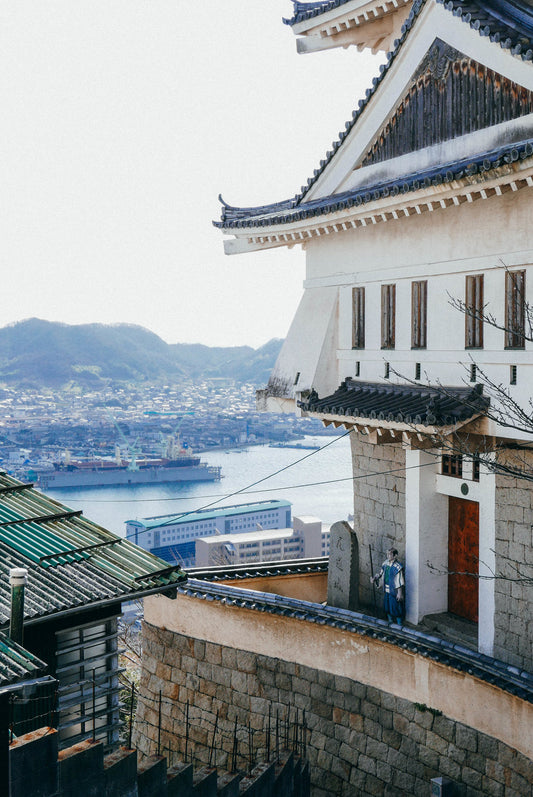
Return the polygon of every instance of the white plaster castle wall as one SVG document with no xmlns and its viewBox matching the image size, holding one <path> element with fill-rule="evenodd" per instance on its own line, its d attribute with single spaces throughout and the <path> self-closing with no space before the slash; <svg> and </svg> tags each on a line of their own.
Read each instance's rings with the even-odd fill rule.
<svg viewBox="0 0 533 797">
<path fill-rule="evenodd" d="M 527 405 L 533 382 L 532 344 L 526 343 L 525 350 L 504 350 L 504 331 L 484 324 L 484 349 L 465 351 L 465 315 L 450 305 L 450 298 L 464 300 L 466 274 L 484 274 L 484 299 L 487 312 L 504 322 L 505 268 L 526 268 L 526 299 L 533 301 L 533 229 L 530 204 L 526 192 L 509 193 L 501 197 L 402 219 L 312 240 L 307 245 L 307 288 L 314 292 L 338 290 L 339 302 L 338 348 L 328 348 L 322 344 L 320 358 L 309 370 L 315 369 L 313 385 L 321 397 L 333 393 L 343 379 L 356 374 L 356 363 L 360 362 L 360 378 L 365 381 L 384 381 L 384 361 L 408 380 L 414 378 L 415 363 L 421 363 L 422 382 L 462 385 L 469 380 L 468 370 L 473 359 L 495 381 L 509 387 L 512 396 L 523 406 Z M 428 279 L 428 349 L 411 350 L 411 281 Z M 396 345 L 394 350 L 381 350 L 381 284 L 396 283 Z M 352 286 L 366 286 L 366 349 L 352 349 Z M 517 365 L 517 386 L 509 386 L 510 365 Z M 304 327 L 315 328 L 317 319 L 307 316 Z M 498 429 L 499 435 L 517 436 L 513 430 Z M 336 372 L 325 368 L 325 362 L 336 363 Z M 305 361 L 305 346 L 301 353 L 300 364 Z M 399 381 L 393 372 L 390 381 Z"/>
</svg>

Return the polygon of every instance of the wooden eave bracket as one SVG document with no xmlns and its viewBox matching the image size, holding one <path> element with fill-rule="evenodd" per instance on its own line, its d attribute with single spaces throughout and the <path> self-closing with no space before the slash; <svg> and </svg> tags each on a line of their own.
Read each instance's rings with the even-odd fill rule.
<svg viewBox="0 0 533 797">
<path fill-rule="evenodd" d="M 479 200 L 485 200 L 533 186 L 533 157 L 500 167 L 491 178 L 476 175 L 453 182 L 445 186 L 432 186 L 413 193 L 384 198 L 368 203 L 363 207 L 354 207 L 319 217 L 311 217 L 306 220 L 269 227 L 234 230 L 228 227 L 222 231 L 226 234 L 236 236 L 223 242 L 225 254 L 236 254 L 284 246 L 291 248 L 298 244 L 304 245 L 310 239 L 416 215 L 435 212 Z"/>
<path fill-rule="evenodd" d="M 382 421 L 373 419 L 338 416 L 326 413 L 306 411 L 304 415 L 320 419 L 325 427 L 332 425 L 336 429 L 344 427 L 348 431 L 353 431 L 363 436 L 373 444 L 400 443 L 404 446 L 419 449 L 438 448 L 444 439 L 459 432 L 479 436 L 487 436 L 490 422 L 485 416 L 479 416 L 475 419 L 449 426 L 427 426 L 419 424 L 410 424 L 391 421 Z"/>
</svg>

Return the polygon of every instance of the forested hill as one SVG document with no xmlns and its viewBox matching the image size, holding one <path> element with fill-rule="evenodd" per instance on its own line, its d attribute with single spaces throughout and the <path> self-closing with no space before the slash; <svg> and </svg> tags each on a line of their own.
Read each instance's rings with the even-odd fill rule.
<svg viewBox="0 0 533 797">
<path fill-rule="evenodd" d="M 140 326 L 125 324 L 108 325 L 98 324 L 69 325 L 34 319 L 30 319 L 0 328 L 0 383 L 27 387 L 58 386 L 74 382 L 88 387 L 111 382 L 224 377 L 259 385 L 266 384 L 282 343 L 280 339 L 274 339 L 256 350 L 248 346 L 234 347 L 210 347 L 199 344 L 168 344 L 155 334 Z"/>
</svg>

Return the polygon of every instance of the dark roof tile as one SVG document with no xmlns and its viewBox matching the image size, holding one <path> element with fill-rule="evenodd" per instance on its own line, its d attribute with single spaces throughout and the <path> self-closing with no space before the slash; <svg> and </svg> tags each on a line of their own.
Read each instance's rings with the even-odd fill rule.
<svg viewBox="0 0 533 797">
<path fill-rule="evenodd" d="M 489 405 L 489 398 L 483 395 L 481 384 L 474 387 L 450 387 L 372 383 L 346 379 L 334 394 L 321 399 L 313 391 L 306 401 L 299 402 L 299 406 L 309 412 L 315 413 L 427 426 L 448 426 L 463 422 L 486 411 Z"/>
</svg>

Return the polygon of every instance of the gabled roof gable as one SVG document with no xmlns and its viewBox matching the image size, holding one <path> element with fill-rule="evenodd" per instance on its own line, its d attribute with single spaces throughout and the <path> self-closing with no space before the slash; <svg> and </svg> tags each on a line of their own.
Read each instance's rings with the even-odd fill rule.
<svg viewBox="0 0 533 797">
<path fill-rule="evenodd" d="M 454 0 L 449 0 L 445 6 L 437 0 L 415 2 L 394 52 L 390 54 L 378 77 L 343 132 L 298 198 L 299 203 L 351 189 L 353 171 L 356 167 L 395 156 L 387 153 L 387 143 L 392 145 L 391 130 L 402 116 L 402 146 L 414 133 L 414 140 L 406 151 L 423 149 L 439 140 L 448 140 L 466 133 L 531 113 L 530 98 L 533 87 L 533 49 L 525 47 L 533 43 L 526 35 L 524 26 L 512 36 L 491 35 L 488 24 L 486 36 L 479 20 L 465 14 L 456 15 Z M 410 102 L 412 92 L 417 100 L 426 99 L 437 104 L 425 114 L 431 119 L 434 134 L 439 124 L 459 125 L 449 136 L 445 130 L 432 141 L 422 134 L 417 135 L 416 128 L 423 126 L 424 116 L 417 104 Z M 479 87 L 489 80 L 491 87 L 484 86 L 489 103 L 484 110 L 478 107 Z M 412 109 L 411 129 L 405 130 L 409 122 L 402 112 L 407 101 Z M 471 4 L 459 3 L 461 9 L 482 7 L 480 3 Z M 471 125 L 473 102 L 477 103 L 475 125 Z M 532 37 L 533 39 L 533 9 L 529 10 Z M 452 69 L 439 76 L 439 70 L 445 70 L 447 61 Z M 495 144 L 489 139 L 485 149 L 491 149 Z M 493 0 L 492 5 L 503 5 L 502 0 Z M 490 106 L 500 106 L 495 115 Z M 514 97 L 519 94 L 518 108 Z M 506 96 L 501 96 L 502 85 Z"/>
<path fill-rule="evenodd" d="M 360 162 L 361 166 L 377 163 L 489 127 L 513 120 L 533 112 L 533 92 L 458 51 L 437 38 L 413 75 L 407 90 L 377 137 Z"/>
</svg>

